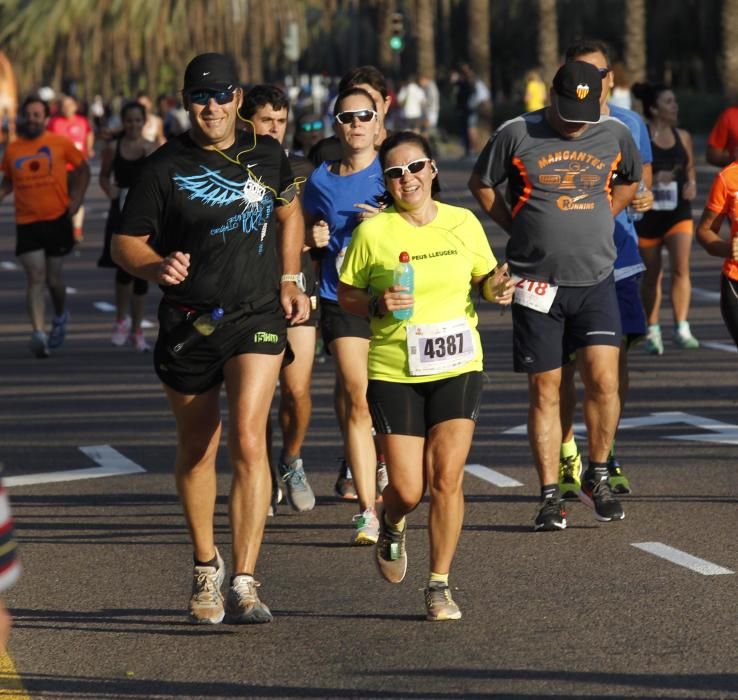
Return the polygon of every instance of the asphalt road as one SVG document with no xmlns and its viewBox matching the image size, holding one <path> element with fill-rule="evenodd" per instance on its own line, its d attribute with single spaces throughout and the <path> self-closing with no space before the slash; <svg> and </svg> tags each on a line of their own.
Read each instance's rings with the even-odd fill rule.
<svg viewBox="0 0 738 700">
<path fill-rule="evenodd" d="M 617 449 L 634 486 L 623 522 L 599 524 L 582 504 L 572 504 L 566 532 L 533 533 L 538 487 L 524 432 L 527 402 L 525 378 L 512 373 L 510 318 L 489 305 L 480 312 L 488 378 L 481 417 L 468 463 L 495 471 L 466 475 L 466 520 L 450 581 L 465 617 L 459 622 L 425 622 L 422 595 L 428 564 L 425 503 L 409 519 L 409 573 L 402 585 L 387 585 L 375 571 L 372 549 L 348 547 L 353 507 L 332 496 L 340 441 L 331 406 L 331 360 L 315 367 L 313 419 L 303 456 L 318 499 L 314 512 L 298 515 L 281 508 L 269 522 L 257 572 L 263 597 L 275 614 L 274 624 L 254 627 L 192 627 L 185 616 L 190 580 L 190 549 L 171 474 L 174 449 L 173 422 L 147 356 L 109 345 L 112 314 L 94 305 L 112 301 L 112 273 L 96 268 L 106 207 L 96 185 L 89 195 L 87 237 L 66 264 L 72 319 L 67 343 L 47 361 L 32 359 L 27 348 L 30 331 L 24 310 L 23 273 L 14 268 L 12 206 L 0 208 L 0 455 L 9 482 L 27 482 L 10 488 L 24 568 L 22 580 L 6 597 L 15 619 L 9 656 L 0 661 L 0 696 L 79 699 L 220 698 L 533 698 L 537 697 L 738 698 L 737 475 L 736 356 L 720 319 L 717 301 L 719 263 L 694 247 L 692 330 L 699 339 L 718 345 L 682 352 L 668 342 L 662 358 L 632 352 L 632 391 Z M 441 164 L 446 202 L 472 205 L 464 185 L 472 163 L 456 161 Z M 230 550 L 227 517 L 228 465 L 222 450 L 216 532 L 222 552 Z M 700 208 L 714 171 L 700 168 Z M 494 249 L 502 255 L 504 235 L 488 225 Z M 669 306 L 661 313 L 666 337 L 671 335 Z M 157 290 L 149 297 L 148 318 L 154 319 Z"/>
</svg>

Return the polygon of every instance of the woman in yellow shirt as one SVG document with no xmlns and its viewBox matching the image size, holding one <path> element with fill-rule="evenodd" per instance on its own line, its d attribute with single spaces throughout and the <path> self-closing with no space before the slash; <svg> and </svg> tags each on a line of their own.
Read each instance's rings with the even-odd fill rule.
<svg viewBox="0 0 738 700">
<path fill-rule="evenodd" d="M 371 317 L 368 402 L 387 462 L 390 483 L 383 492 L 383 509 L 376 555 L 381 574 L 390 582 L 399 583 L 406 575 L 405 516 L 417 507 L 428 485 L 430 500 L 430 575 L 425 597 L 428 620 L 460 619 L 461 612 L 449 593 L 448 576 L 463 521 L 463 475 L 481 399 L 482 381 L 482 350 L 471 291 L 483 282 L 488 296 L 509 304 L 512 294 L 505 267 L 499 268 L 480 223 L 470 211 L 432 200 L 430 187 L 438 171 L 426 139 L 414 132 L 399 132 L 389 137 L 381 147 L 379 157 L 392 205 L 355 229 L 340 275 L 337 300 L 346 311 Z M 408 253 L 415 275 L 414 292 L 395 284 L 393 273 L 401 253 Z M 397 319 L 393 312 L 412 309 L 408 320 Z"/>
</svg>

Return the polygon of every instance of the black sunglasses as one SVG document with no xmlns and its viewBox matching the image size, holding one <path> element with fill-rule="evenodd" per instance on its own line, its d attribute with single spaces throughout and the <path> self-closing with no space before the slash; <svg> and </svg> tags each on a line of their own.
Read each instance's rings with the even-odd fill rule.
<svg viewBox="0 0 738 700">
<path fill-rule="evenodd" d="M 188 96 L 191 102 L 201 106 L 205 106 L 209 103 L 210 99 L 214 99 L 219 105 L 224 105 L 233 101 L 235 94 L 234 90 L 219 91 L 203 89 L 190 92 Z"/>
<path fill-rule="evenodd" d="M 412 174 L 416 174 L 425 168 L 426 163 L 430 162 L 431 158 L 423 158 L 411 162 L 405 165 L 393 166 L 388 168 L 383 171 L 385 176 L 392 179 L 400 179 L 406 171 Z"/>
<path fill-rule="evenodd" d="M 358 110 L 349 110 L 340 112 L 335 116 L 335 120 L 339 123 L 344 125 L 351 124 L 355 118 L 362 122 L 369 122 L 377 117 L 377 112 L 370 109 L 362 109 Z"/>
<path fill-rule="evenodd" d="M 604 79 L 612 69 L 609 67 L 604 67 L 606 68 L 601 68 L 597 69 L 601 79 Z"/>
<path fill-rule="evenodd" d="M 323 124 L 322 120 L 316 120 L 311 122 L 307 122 L 300 125 L 299 129 L 306 132 L 317 131 L 323 128 Z"/>
</svg>

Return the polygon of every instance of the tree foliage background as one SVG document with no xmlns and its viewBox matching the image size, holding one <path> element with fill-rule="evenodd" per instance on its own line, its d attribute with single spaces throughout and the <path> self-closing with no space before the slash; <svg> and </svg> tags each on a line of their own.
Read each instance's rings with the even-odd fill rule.
<svg viewBox="0 0 738 700">
<path fill-rule="evenodd" d="M 604 39 L 613 46 L 616 57 L 623 57 L 629 8 L 634 4 L 628 0 L 549 0 L 557 20 L 540 27 L 542 0 L 0 0 L 0 47 L 14 64 L 22 93 L 44 84 L 59 89 L 73 79 L 81 96 L 127 94 L 143 88 L 154 94 L 179 90 L 183 67 L 196 52 L 218 50 L 234 56 L 244 82 L 279 80 L 291 72 L 339 75 L 352 66 L 370 62 L 397 76 L 414 71 L 435 72 L 440 83 L 460 61 L 476 60 L 479 73 L 489 78 L 496 98 L 516 96 L 524 71 L 539 64 L 539 40 L 556 39 L 562 49 L 576 37 L 585 35 Z M 647 77 L 671 81 L 676 87 L 717 92 L 723 90 L 721 11 L 737 4 L 735 0 L 639 0 L 645 7 Z M 405 47 L 400 56 L 388 50 L 389 17 L 394 10 L 404 13 Z M 301 48 L 300 60 L 295 64 L 284 58 L 283 39 L 289 22 L 298 23 Z M 472 25 L 478 17 L 488 18 L 488 27 Z M 472 38 L 487 35 L 487 46 Z"/>
</svg>

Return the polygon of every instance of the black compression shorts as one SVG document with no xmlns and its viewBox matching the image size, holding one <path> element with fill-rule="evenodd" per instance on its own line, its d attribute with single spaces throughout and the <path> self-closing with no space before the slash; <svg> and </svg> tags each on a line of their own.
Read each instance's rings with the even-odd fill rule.
<svg viewBox="0 0 738 700">
<path fill-rule="evenodd" d="M 454 377 L 418 383 L 404 383 L 375 380 L 369 380 L 367 396 L 375 430 L 381 434 L 398 434 L 425 437 L 433 426 L 452 419 L 470 419 L 476 422 L 480 407 L 483 379 L 483 373 L 478 371 L 465 373 Z"/>
</svg>

